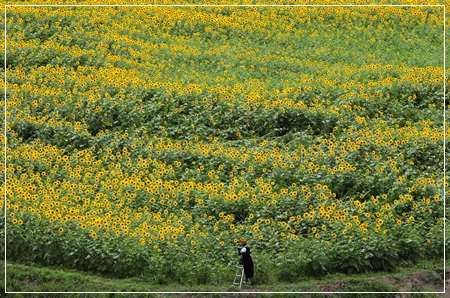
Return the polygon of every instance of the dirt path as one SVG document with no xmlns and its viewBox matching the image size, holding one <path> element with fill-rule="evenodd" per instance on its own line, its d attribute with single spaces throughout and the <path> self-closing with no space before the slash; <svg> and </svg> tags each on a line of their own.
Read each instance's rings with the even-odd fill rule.
<svg viewBox="0 0 450 298">
<path fill-rule="evenodd" d="M 400 291 L 394 296 L 397 298 L 406 298 L 411 296 L 410 292 L 421 293 L 434 293 L 440 297 L 450 298 L 450 268 L 445 273 L 445 283 L 444 282 L 444 271 L 438 271 L 426 270 L 416 273 L 409 274 L 400 279 L 392 277 L 381 277 L 373 278 L 373 280 L 397 287 Z M 308 292 L 328 292 L 326 293 L 335 292 L 346 292 L 346 289 L 352 282 L 334 282 L 332 283 L 320 284 L 312 287 Z M 241 293 L 237 296 L 247 298 L 256 297 L 260 297 L 262 292 L 269 292 L 269 290 L 265 288 L 258 288 L 258 286 L 246 287 L 241 289 Z M 444 283 L 445 285 L 445 293 L 441 293 L 443 292 Z"/>
</svg>

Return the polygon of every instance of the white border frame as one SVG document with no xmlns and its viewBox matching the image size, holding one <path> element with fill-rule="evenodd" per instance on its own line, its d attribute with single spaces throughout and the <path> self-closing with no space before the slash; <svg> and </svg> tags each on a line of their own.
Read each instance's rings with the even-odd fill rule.
<svg viewBox="0 0 450 298">
<path fill-rule="evenodd" d="M 106 294 L 191 294 L 291 294 L 342 294 L 346 293 L 363 294 L 373 293 L 380 294 L 445 294 L 446 276 L 446 255 L 445 253 L 446 247 L 446 159 L 445 155 L 446 149 L 446 108 L 445 104 L 446 92 L 446 5 L 440 4 L 420 4 L 416 5 L 398 4 L 388 4 L 384 5 L 380 4 L 364 4 L 360 5 L 342 4 L 333 4 L 325 5 L 313 4 L 309 5 L 305 4 L 288 4 L 284 5 L 268 4 L 221 4 L 217 5 L 199 4 L 144 4 L 140 5 L 126 4 L 66 4 L 68 5 L 38 4 L 5 4 L 4 7 L 4 118 L 4 181 L 4 229 L 5 233 L 4 246 L 4 286 L 5 294 Z M 8 292 L 6 285 L 7 276 L 6 273 L 7 262 L 6 255 L 6 206 L 7 190 L 6 186 L 7 178 L 7 133 L 7 120 L 6 116 L 7 108 L 7 97 L 6 95 L 7 89 L 7 7 L 443 7 L 443 69 L 443 106 L 443 123 L 444 143 L 443 147 L 444 155 L 443 167 L 444 171 L 443 181 L 444 216 L 444 282 L 443 287 L 444 291 L 440 292 L 257 292 L 253 291 L 249 292 L 244 291 L 232 292 L 133 292 Z"/>
</svg>

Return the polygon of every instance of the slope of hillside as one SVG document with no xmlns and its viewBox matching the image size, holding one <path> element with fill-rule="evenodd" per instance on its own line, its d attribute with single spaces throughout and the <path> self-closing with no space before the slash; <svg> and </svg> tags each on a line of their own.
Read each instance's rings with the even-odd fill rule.
<svg viewBox="0 0 450 298">
<path fill-rule="evenodd" d="M 12 6 L 7 8 L 6 133 L 7 138 L 5 200 L 7 258 L 125 277 L 147 274 L 157 283 L 165 280 L 206 284 L 228 275 L 240 238 L 249 239 L 260 280 L 299 281 L 303 276 L 390 270 L 428 258 L 442 259 L 444 250 L 444 190 L 449 182 L 443 180 L 444 151 L 443 24 L 443 6 L 140 6 Z"/>
</svg>

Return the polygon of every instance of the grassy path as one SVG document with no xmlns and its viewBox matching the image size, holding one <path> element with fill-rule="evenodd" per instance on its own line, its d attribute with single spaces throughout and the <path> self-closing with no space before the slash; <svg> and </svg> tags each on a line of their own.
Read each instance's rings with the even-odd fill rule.
<svg viewBox="0 0 450 298">
<path fill-rule="evenodd" d="M 8 262 L 6 267 L 8 292 L 22 292 L 13 297 L 55 297 L 55 294 L 37 294 L 44 292 L 89 292 L 81 294 L 69 293 L 60 295 L 64 297 L 119 297 L 127 294 L 117 294 L 121 292 L 139 292 L 132 297 L 164 297 L 171 296 L 194 297 L 216 297 L 226 293 L 235 294 L 241 297 L 255 297 L 260 296 L 265 292 L 272 292 L 272 295 L 265 293 L 263 297 L 289 297 L 295 295 L 287 293 L 282 294 L 273 292 L 305 292 L 302 296 L 311 297 L 447 297 L 442 294 L 424 292 L 442 292 L 444 281 L 443 271 L 436 262 L 422 262 L 411 268 L 402 268 L 392 273 L 372 273 L 353 275 L 335 274 L 325 276 L 321 278 L 306 278 L 295 283 L 289 283 L 257 284 L 252 287 L 247 286 L 239 289 L 231 285 L 231 273 L 229 281 L 218 281 L 214 284 L 203 285 L 173 284 L 158 285 L 147 282 L 145 277 L 139 277 L 124 279 L 116 279 L 65 269 L 36 267 Z M 380 294 L 364 294 L 360 292 L 393 292 Z M 324 294 L 328 292 L 352 292 L 354 293 Z M 416 293 L 402 294 L 397 292 L 418 292 Z M 35 294 L 24 294 L 24 292 L 35 292 Z M 198 292 L 212 292 L 207 294 Z M 177 294 L 173 292 L 182 292 Z"/>
</svg>

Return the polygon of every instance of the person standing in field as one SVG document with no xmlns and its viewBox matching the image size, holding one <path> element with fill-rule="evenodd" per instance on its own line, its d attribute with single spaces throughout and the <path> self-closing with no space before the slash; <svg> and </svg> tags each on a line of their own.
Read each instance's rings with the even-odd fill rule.
<svg viewBox="0 0 450 298">
<path fill-rule="evenodd" d="M 246 279 L 246 283 L 252 284 L 251 283 L 251 279 L 253 278 L 254 272 L 254 268 L 252 259 L 250 253 L 250 248 L 247 244 L 247 240 L 242 240 L 240 244 L 240 246 L 238 250 L 240 256 L 241 254 L 242 258 L 244 270 L 244 271 Z"/>
</svg>

